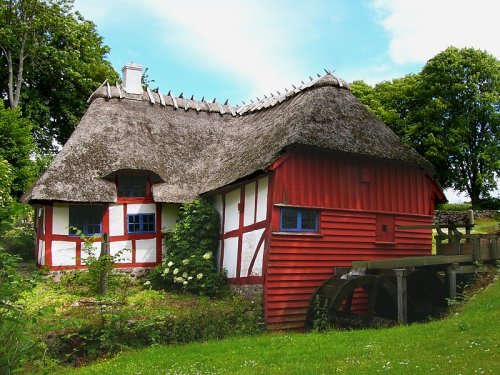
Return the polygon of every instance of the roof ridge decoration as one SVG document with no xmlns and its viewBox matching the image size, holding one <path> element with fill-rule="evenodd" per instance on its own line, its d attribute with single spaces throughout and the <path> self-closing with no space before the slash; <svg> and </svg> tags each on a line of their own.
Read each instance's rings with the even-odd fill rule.
<svg viewBox="0 0 500 375">
<path fill-rule="evenodd" d="M 329 70 L 325 69 L 326 74 L 323 75 L 317 74 L 317 78 L 309 77 L 309 81 L 305 82 L 303 81 L 297 86 L 293 84 L 291 89 L 285 88 L 283 92 L 278 91 L 269 93 L 269 96 L 265 95 L 261 98 L 257 98 L 241 105 L 232 106 L 227 99 L 223 104 L 219 102 L 214 98 L 213 102 L 206 101 L 204 97 L 200 100 L 196 100 L 193 95 L 190 99 L 184 97 L 182 92 L 177 98 L 170 89 L 165 97 L 159 88 L 153 92 L 148 86 L 142 95 L 132 94 L 126 93 L 121 84 L 117 82 L 113 87 L 107 79 L 91 94 L 87 101 L 88 104 L 97 98 L 103 98 L 107 100 L 114 99 L 127 99 L 148 101 L 152 105 L 158 104 L 163 107 L 173 107 L 176 111 L 180 108 L 186 111 L 192 109 L 198 112 L 218 113 L 222 116 L 228 114 L 234 117 L 238 117 L 270 108 L 280 104 L 285 101 L 311 88 L 327 86 L 332 86 L 344 89 L 350 90 L 347 82 L 337 77 Z"/>
</svg>

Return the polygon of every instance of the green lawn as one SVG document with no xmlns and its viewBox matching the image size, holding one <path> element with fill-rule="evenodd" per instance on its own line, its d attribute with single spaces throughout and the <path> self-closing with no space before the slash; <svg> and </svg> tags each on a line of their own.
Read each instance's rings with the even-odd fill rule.
<svg viewBox="0 0 500 375">
<path fill-rule="evenodd" d="M 381 373 L 396 374 L 434 373 L 439 374 L 500 374 L 500 284 L 499 280 L 478 294 L 449 318 L 429 323 L 379 330 L 365 330 L 344 332 L 334 331 L 324 334 L 266 334 L 257 336 L 175 346 L 158 346 L 143 350 L 124 353 L 108 361 L 84 368 L 63 372 L 73 374 L 264 374 L 327 374 L 336 373 L 369 374 Z"/>
</svg>

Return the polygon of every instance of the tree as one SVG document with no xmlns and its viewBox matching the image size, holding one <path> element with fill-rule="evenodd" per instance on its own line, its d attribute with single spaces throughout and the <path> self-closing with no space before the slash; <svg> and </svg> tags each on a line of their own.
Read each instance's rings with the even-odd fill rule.
<svg viewBox="0 0 500 375">
<path fill-rule="evenodd" d="M 474 207 L 496 187 L 495 176 L 499 177 L 500 163 L 499 129 L 500 91 L 500 61 L 486 52 L 468 48 L 462 49 L 451 47 L 428 61 L 420 73 L 393 80 L 380 83 L 372 87 L 361 81 L 354 82 L 352 86 L 353 93 L 383 121 L 387 123 L 398 135 L 434 164 L 437 171 L 437 179 L 444 188 L 451 187 L 461 192 L 467 192 Z"/>
<path fill-rule="evenodd" d="M 9 106 L 13 108 L 20 106 L 24 115 L 30 118 L 36 125 L 34 131 L 37 142 L 43 151 L 50 151 L 54 140 L 63 144 L 69 137 L 86 108 L 86 99 L 96 87 L 106 79 L 117 80 L 117 74 L 105 58 L 109 50 L 97 32 L 93 23 L 84 19 L 78 12 L 73 13 L 72 0 L 0 0 L 0 34 L 1 60 L 0 74 L 1 84 L 0 89 L 3 97 L 8 99 Z"/>
<path fill-rule="evenodd" d="M 500 61 L 486 52 L 469 48 L 459 49 L 450 47 L 427 62 L 420 74 L 420 86 L 417 92 L 419 108 L 413 112 L 411 119 L 412 126 L 407 129 L 408 134 L 417 150 L 438 166 L 442 184 L 468 194 L 474 207 L 483 198 L 487 198 L 489 192 L 496 186 L 495 179 L 500 173 Z"/>
<path fill-rule="evenodd" d="M 5 181 L 11 181 L 5 188 L 6 190 L 8 186 L 8 193 L 15 198 L 19 198 L 24 191 L 30 186 L 36 176 L 36 163 L 32 159 L 36 152 L 36 146 L 31 133 L 32 127 L 31 123 L 26 119 L 22 117 L 19 109 L 4 109 L 2 104 L 0 104 L 0 146 L 0 158 L 5 164 L 3 169 L 5 172 L 9 171 L 9 178 L 2 176 Z"/>
</svg>

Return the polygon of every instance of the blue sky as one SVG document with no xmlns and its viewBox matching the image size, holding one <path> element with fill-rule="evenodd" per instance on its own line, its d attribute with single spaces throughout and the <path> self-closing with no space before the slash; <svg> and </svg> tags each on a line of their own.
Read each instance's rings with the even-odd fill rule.
<svg viewBox="0 0 500 375">
<path fill-rule="evenodd" d="M 335 74 L 349 82 L 362 79 L 371 84 L 419 71 L 426 61 L 450 45 L 483 49 L 500 59 L 500 29 L 497 18 L 500 13 L 500 2 L 495 0 L 213 0 L 75 0 L 75 8 L 95 23 L 106 44 L 112 48 L 108 58 L 118 72 L 128 62 L 138 63 L 148 68 L 149 78 L 155 81 L 151 86 L 158 87 L 165 93 L 171 90 L 177 95 L 203 97 L 238 104 L 251 98 L 288 87 L 318 73 L 324 73 L 324 68 L 334 70 Z"/>
</svg>

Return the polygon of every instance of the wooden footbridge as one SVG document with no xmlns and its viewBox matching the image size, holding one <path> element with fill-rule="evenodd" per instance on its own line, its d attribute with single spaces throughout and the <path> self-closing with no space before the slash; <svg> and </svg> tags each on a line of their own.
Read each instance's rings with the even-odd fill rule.
<svg viewBox="0 0 500 375">
<path fill-rule="evenodd" d="M 482 267 L 492 265 L 500 259 L 500 234 L 470 234 L 473 223 L 460 226 L 450 223 L 446 225 L 403 226 L 399 229 L 436 229 L 436 255 L 365 261 L 354 261 L 351 268 L 336 268 L 334 276 L 321 285 L 312 297 L 307 314 L 306 330 L 311 328 L 319 305 L 326 309 L 330 323 L 337 325 L 348 325 L 352 327 L 386 326 L 424 320 L 431 316 L 438 316 L 447 308 L 447 299 L 457 298 L 457 279 L 480 271 Z M 365 308 L 360 313 L 359 303 L 355 303 L 356 299 L 361 299 Z M 465 233 L 459 232 L 458 227 L 465 228 Z"/>
</svg>

